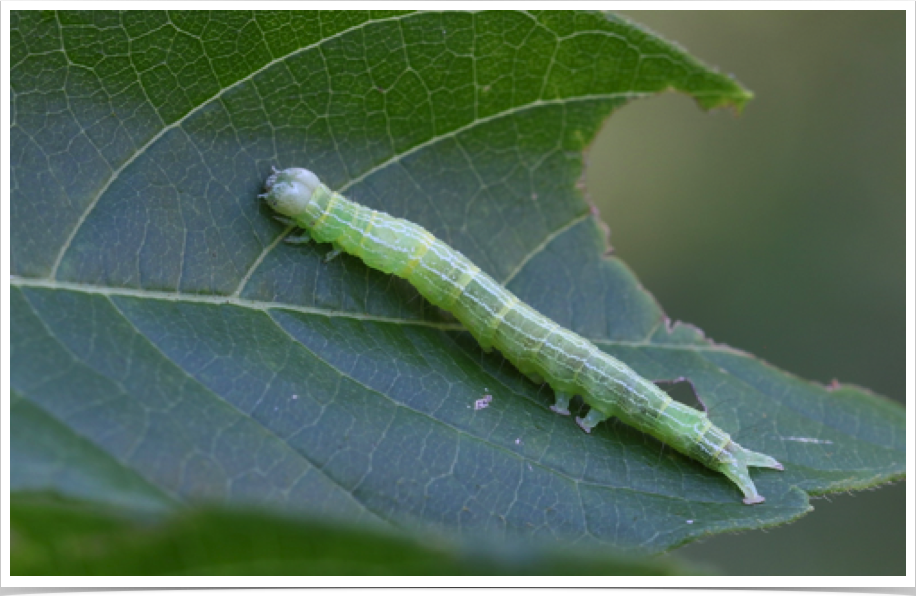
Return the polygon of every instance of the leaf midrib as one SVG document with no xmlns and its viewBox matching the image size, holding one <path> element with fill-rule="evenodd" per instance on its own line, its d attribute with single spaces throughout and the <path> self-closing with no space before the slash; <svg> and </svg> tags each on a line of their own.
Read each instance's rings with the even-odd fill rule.
<svg viewBox="0 0 916 596">
<path fill-rule="evenodd" d="M 438 322 L 419 319 L 408 319 L 367 314 L 350 311 L 340 311 L 324 308 L 246 299 L 222 295 L 211 295 L 126 288 L 50 280 L 46 278 L 34 278 L 10 275 L 10 285 L 14 287 L 47 289 L 69 291 L 106 296 L 121 296 L 142 299 L 198 304 L 231 305 L 266 312 L 273 310 L 283 310 L 305 314 L 392 324 L 424 327 L 448 331 L 464 331 L 465 327 L 459 323 Z M 596 345 L 655 348 L 703 352 L 742 353 L 726 345 L 709 344 L 657 343 L 644 339 L 633 341 L 583 337 Z"/>
</svg>

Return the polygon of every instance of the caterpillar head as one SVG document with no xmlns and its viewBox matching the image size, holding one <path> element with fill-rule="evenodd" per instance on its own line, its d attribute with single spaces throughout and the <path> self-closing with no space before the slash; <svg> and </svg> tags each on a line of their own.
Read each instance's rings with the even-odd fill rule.
<svg viewBox="0 0 916 596">
<path fill-rule="evenodd" d="M 305 212 L 315 190 L 321 183 L 316 175 L 307 169 L 299 168 L 292 168 L 273 173 L 267 180 L 265 186 L 267 192 L 262 196 L 273 209 L 286 216 L 294 218 Z"/>
</svg>

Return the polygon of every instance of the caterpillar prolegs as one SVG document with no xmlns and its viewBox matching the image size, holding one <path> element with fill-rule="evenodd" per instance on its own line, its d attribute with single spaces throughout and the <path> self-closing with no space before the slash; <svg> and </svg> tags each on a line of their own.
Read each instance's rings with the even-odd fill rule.
<svg viewBox="0 0 916 596">
<path fill-rule="evenodd" d="M 290 223 L 306 229 L 301 239 L 333 243 L 335 251 L 344 251 L 362 259 L 368 266 L 406 279 L 433 304 L 452 313 L 485 349 L 496 348 L 524 374 L 545 379 L 556 393 L 555 412 L 567 415 L 571 396 L 580 395 L 591 411 L 575 421 L 587 432 L 611 416 L 653 436 L 682 453 L 727 476 L 742 490 L 746 505 L 764 502 L 749 475 L 748 466 L 784 469 L 774 458 L 742 448 L 709 420 L 707 414 L 677 402 L 651 382 L 572 331 L 563 328 L 524 303 L 459 253 L 418 225 L 356 204 L 322 184 L 314 173 L 296 167 L 270 175 L 263 198 Z"/>
</svg>

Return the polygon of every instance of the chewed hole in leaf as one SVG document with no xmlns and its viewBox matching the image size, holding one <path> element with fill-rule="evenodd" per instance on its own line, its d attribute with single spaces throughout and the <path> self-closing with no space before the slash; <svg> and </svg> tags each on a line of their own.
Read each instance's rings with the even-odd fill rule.
<svg viewBox="0 0 916 596">
<path fill-rule="evenodd" d="M 685 379 L 679 379 L 672 381 L 656 381 L 656 385 L 664 391 L 674 400 L 682 404 L 702 412 L 707 411 L 701 397 L 697 392 L 691 382 Z"/>
</svg>

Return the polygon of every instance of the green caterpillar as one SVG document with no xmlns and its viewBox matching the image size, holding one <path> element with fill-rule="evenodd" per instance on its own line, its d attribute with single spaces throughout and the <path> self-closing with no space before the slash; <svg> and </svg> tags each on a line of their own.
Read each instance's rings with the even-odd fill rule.
<svg viewBox="0 0 916 596">
<path fill-rule="evenodd" d="M 586 433 L 611 416 L 655 437 L 678 451 L 731 478 L 743 493 L 746 505 L 764 502 L 750 478 L 747 466 L 784 469 L 774 458 L 742 448 L 708 419 L 707 414 L 673 400 L 654 384 L 575 333 L 563 328 L 527 305 L 459 253 L 416 224 L 361 206 L 330 190 L 310 170 L 294 168 L 276 172 L 267 179 L 264 198 L 286 223 L 306 229 L 296 242 L 312 240 L 334 243 L 333 256 L 343 251 L 360 258 L 369 266 L 406 279 L 431 303 L 454 314 L 486 351 L 495 347 L 525 375 L 546 380 L 555 391 L 556 403 L 550 409 L 567 416 L 570 398 L 579 394 L 591 409 L 586 416 L 575 420 Z"/>
</svg>

